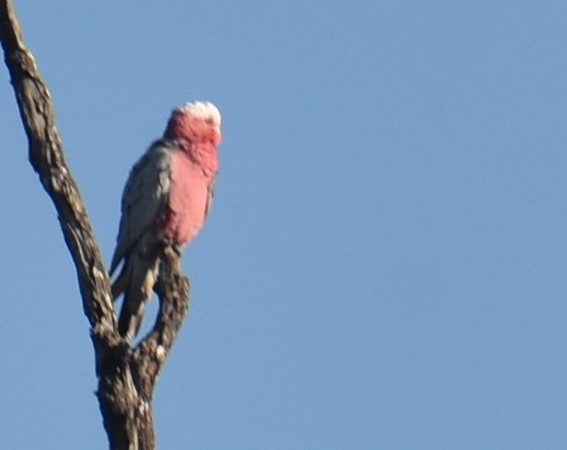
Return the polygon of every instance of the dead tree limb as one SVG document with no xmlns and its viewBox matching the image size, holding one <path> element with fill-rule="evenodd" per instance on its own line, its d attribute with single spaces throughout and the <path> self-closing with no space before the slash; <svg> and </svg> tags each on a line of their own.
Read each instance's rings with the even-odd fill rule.
<svg viewBox="0 0 567 450">
<path fill-rule="evenodd" d="M 0 0 L 0 40 L 29 145 L 29 160 L 56 209 L 64 238 L 76 268 L 83 308 L 90 325 L 90 334 L 94 347 L 97 373 L 99 380 L 97 395 L 111 450 L 147 450 L 155 448 L 152 407 L 153 390 L 159 374 L 179 329 L 187 313 L 189 290 L 188 280 L 182 276 L 177 253 L 169 247 L 164 250 L 156 291 L 160 302 L 160 309 L 152 331 L 134 348 L 119 335 L 110 292 L 109 276 L 102 260 L 80 193 L 65 161 L 60 138 L 56 129 L 52 103 L 49 92 L 39 72 L 33 56 L 25 46 L 11 0 Z"/>
</svg>

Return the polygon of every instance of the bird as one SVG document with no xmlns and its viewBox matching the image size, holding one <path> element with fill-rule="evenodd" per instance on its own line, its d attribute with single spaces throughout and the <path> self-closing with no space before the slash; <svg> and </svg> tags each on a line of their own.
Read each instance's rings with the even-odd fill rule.
<svg viewBox="0 0 567 450">
<path fill-rule="evenodd" d="M 111 288 L 114 302 L 124 293 L 122 305 L 118 320 L 118 331 L 123 338 L 132 339 L 138 334 L 146 305 L 152 295 L 159 268 L 161 251 L 167 246 L 172 246 L 181 255 L 182 248 L 194 238 L 202 227 L 211 207 L 214 191 L 215 179 L 218 169 L 217 149 L 221 141 L 221 116 L 215 104 L 204 101 L 192 101 L 172 110 L 162 137 L 154 142 L 135 164 L 131 170 L 124 188 L 121 203 L 121 216 L 118 234 L 109 272 L 111 277 L 122 262 L 122 267 Z"/>
</svg>

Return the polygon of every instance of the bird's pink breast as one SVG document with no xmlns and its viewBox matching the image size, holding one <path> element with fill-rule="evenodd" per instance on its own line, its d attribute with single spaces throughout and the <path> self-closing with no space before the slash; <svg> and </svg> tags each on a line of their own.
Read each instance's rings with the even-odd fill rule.
<svg viewBox="0 0 567 450">
<path fill-rule="evenodd" d="M 188 243 L 197 233 L 203 225 L 208 197 L 208 189 L 213 177 L 206 175 L 199 164 L 193 160 L 182 150 L 175 150 L 172 155 L 172 169 L 168 206 L 163 227 L 164 236 L 181 245 Z"/>
</svg>

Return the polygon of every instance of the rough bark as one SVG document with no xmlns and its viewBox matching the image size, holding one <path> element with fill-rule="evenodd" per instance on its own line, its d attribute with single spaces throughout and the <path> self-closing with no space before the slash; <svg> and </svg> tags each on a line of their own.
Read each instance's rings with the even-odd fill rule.
<svg viewBox="0 0 567 450">
<path fill-rule="evenodd" d="M 152 408 L 153 389 L 179 329 L 187 313 L 189 292 L 189 281 L 182 276 L 177 253 L 171 247 L 163 251 L 160 274 L 156 288 L 161 306 L 152 331 L 133 347 L 118 334 L 116 318 L 111 298 L 109 277 L 101 257 L 80 193 L 65 161 L 61 143 L 56 127 L 50 94 L 39 72 L 33 56 L 23 43 L 22 35 L 11 0 L 0 0 L 0 40 L 29 145 L 29 160 L 56 209 L 64 238 L 76 268 L 83 308 L 90 325 L 90 334 L 94 346 L 96 371 L 99 381 L 97 395 L 111 450 L 147 450 L 155 448 Z"/>
</svg>

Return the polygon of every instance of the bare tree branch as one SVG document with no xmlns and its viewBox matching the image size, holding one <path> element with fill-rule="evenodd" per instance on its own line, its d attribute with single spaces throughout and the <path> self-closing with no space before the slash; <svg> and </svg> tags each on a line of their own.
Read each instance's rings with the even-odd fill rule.
<svg viewBox="0 0 567 450">
<path fill-rule="evenodd" d="M 61 143 L 55 124 L 53 108 L 49 92 L 39 72 L 33 56 L 24 45 L 19 24 L 16 18 L 11 0 L 0 0 L 0 40 L 29 144 L 29 159 L 43 186 L 55 206 L 64 238 L 76 268 L 84 311 L 89 321 L 95 353 L 96 367 L 99 383 L 97 395 L 111 449 L 146 450 L 155 448 L 155 441 L 151 401 L 156 380 L 188 310 L 189 282 L 181 273 L 178 254 L 169 246 L 163 250 L 161 267 L 156 289 L 160 303 L 159 313 L 152 331 L 133 349 L 119 334 L 110 291 L 109 277 L 104 265 L 76 184 L 65 161 Z"/>
<path fill-rule="evenodd" d="M 110 448 L 149 450 L 155 448 L 155 439 L 153 425 L 152 400 L 154 387 L 160 372 L 178 332 L 188 311 L 189 283 L 187 278 L 181 275 L 178 253 L 172 247 L 166 247 L 162 252 L 160 271 L 156 288 L 160 304 L 158 315 L 152 331 L 129 353 L 119 361 L 111 361 L 109 369 L 103 368 L 101 378 L 98 395 L 108 435 L 119 434 L 118 446 Z M 125 446 L 126 441 L 130 443 L 133 447 Z M 108 432 L 110 427 L 114 432 Z"/>
<path fill-rule="evenodd" d="M 51 198 L 57 211 L 63 234 L 77 270 L 84 309 L 96 338 L 102 340 L 109 345 L 116 345 L 117 338 L 113 332 L 114 324 L 113 309 L 109 289 L 109 280 L 91 229 L 86 212 L 77 187 L 71 176 L 63 155 L 61 143 L 54 121 L 53 108 L 49 93 L 39 73 L 33 56 L 25 47 L 11 1 L 4 0 L 0 1 L 0 37 L 12 83 L 29 143 L 29 159 L 44 188 Z"/>
</svg>

